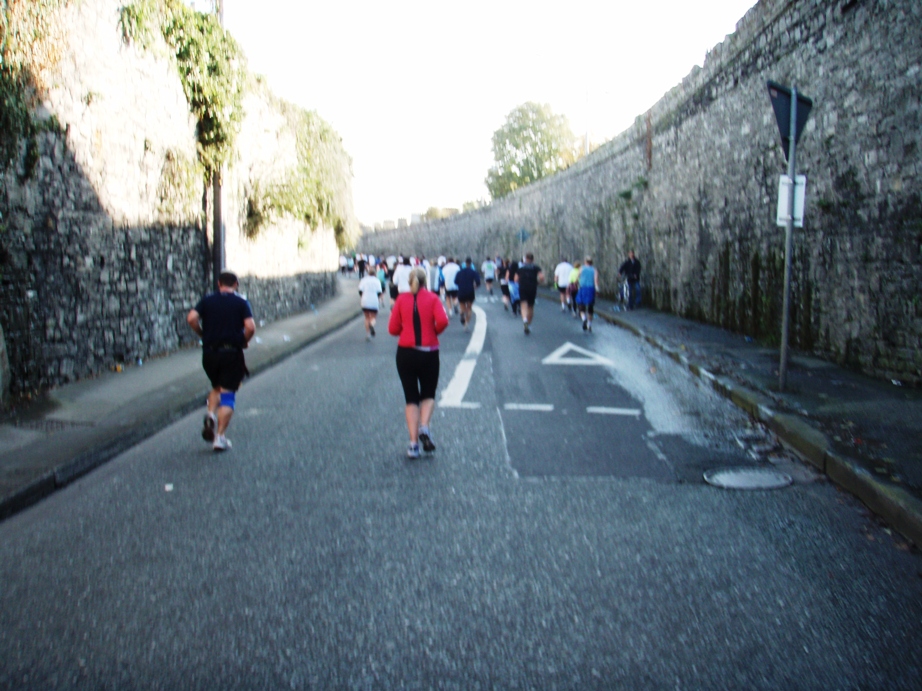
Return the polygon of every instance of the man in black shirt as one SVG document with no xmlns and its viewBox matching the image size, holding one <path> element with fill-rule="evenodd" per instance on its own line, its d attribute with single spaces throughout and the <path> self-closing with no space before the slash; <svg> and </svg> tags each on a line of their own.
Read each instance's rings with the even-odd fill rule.
<svg viewBox="0 0 922 691">
<path fill-rule="evenodd" d="M 202 339 L 203 353 L 202 360 L 204 369 L 213 389 L 209 392 L 202 436 L 206 441 L 213 442 L 213 450 L 218 453 L 232 447 L 225 434 L 235 408 L 235 394 L 247 372 L 243 351 L 255 333 L 255 324 L 249 303 L 237 294 L 238 282 L 237 276 L 233 272 L 225 271 L 219 275 L 219 290 L 203 298 L 187 315 L 187 323 Z"/>
<path fill-rule="evenodd" d="M 529 335 L 530 331 L 538 285 L 544 282 L 545 278 L 542 269 L 534 264 L 534 258 L 532 253 L 526 253 L 525 262 L 519 266 L 515 276 L 515 281 L 518 285 L 521 303 L 521 310 L 525 334 Z"/>
<path fill-rule="evenodd" d="M 632 310 L 636 305 L 636 297 L 641 269 L 641 264 L 636 258 L 633 249 L 628 253 L 628 259 L 623 263 L 619 269 L 619 279 L 623 276 L 627 277 L 629 291 L 628 300 L 628 310 Z"/>
<path fill-rule="evenodd" d="M 461 269 L 456 275 L 455 280 L 458 290 L 458 298 L 460 305 L 461 317 L 461 322 L 464 327 L 464 331 L 468 331 L 472 314 L 472 305 L 475 299 L 475 289 L 479 287 L 481 282 L 479 274 L 473 266 L 471 257 L 467 257 Z"/>
</svg>

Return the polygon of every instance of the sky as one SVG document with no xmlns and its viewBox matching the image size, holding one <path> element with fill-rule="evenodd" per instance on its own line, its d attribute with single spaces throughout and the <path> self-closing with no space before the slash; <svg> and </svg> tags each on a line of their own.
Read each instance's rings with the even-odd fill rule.
<svg viewBox="0 0 922 691">
<path fill-rule="evenodd" d="M 460 2 L 405 0 L 224 0 L 225 25 L 245 51 L 251 71 L 265 76 L 274 94 L 321 115 L 339 134 L 353 162 L 353 201 L 359 222 L 368 225 L 424 213 L 430 207 L 460 208 L 465 202 L 490 201 L 484 180 L 493 161 L 492 136 L 514 108 L 528 101 L 549 104 L 554 113 L 566 115 L 575 134 L 601 144 L 624 130 L 706 58 L 706 53 L 730 33 L 756 0 L 644 0 L 640 1 L 572 0 L 549 3 L 543 0 L 467 0 Z M 210 10 L 214 0 L 191 0 L 200 11 Z"/>
</svg>

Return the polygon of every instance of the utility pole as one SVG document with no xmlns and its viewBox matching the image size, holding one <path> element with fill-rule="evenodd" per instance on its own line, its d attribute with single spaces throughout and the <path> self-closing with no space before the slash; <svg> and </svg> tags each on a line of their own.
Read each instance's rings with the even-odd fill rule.
<svg viewBox="0 0 922 691">
<path fill-rule="evenodd" d="M 224 268 L 225 250 L 223 217 L 222 208 L 222 168 L 213 172 L 212 177 L 213 207 L 213 275 L 214 291 L 219 290 L 219 277 Z M 224 21 L 224 0 L 215 0 L 215 10 L 219 23 L 223 31 Z"/>
</svg>

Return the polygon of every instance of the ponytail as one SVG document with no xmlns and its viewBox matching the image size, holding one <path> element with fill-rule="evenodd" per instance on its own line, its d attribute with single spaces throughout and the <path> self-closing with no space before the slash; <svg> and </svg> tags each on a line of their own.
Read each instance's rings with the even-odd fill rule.
<svg viewBox="0 0 922 691">
<path fill-rule="evenodd" d="M 409 279 L 410 289 L 412 294 L 416 295 L 421 287 L 425 287 L 427 276 L 425 269 L 421 267 L 416 267 L 410 272 Z"/>
</svg>

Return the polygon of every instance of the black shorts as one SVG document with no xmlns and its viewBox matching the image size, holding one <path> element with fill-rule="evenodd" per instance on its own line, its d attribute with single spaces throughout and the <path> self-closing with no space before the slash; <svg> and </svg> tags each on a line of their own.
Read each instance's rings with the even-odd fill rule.
<svg viewBox="0 0 922 691">
<path fill-rule="evenodd" d="M 396 300 L 399 294 L 399 290 L 397 286 L 393 284 L 390 284 L 389 289 L 389 293 L 392 300 Z"/>
<path fill-rule="evenodd" d="M 458 296 L 458 291 L 459 290 L 456 289 L 452 290 L 446 290 L 446 293 L 448 297 L 453 298 L 457 298 Z"/>
<path fill-rule="evenodd" d="M 458 296 L 459 302 L 464 303 L 473 303 L 475 300 L 475 293 L 469 294 L 459 294 Z"/>
<path fill-rule="evenodd" d="M 503 282 L 500 286 L 501 291 L 502 295 L 506 296 L 510 296 L 510 293 L 508 284 L 504 283 Z"/>
<path fill-rule="evenodd" d="M 230 391 L 237 391 L 242 381 L 248 374 L 242 350 L 214 350 L 204 349 L 202 357 L 203 368 L 210 381 L 213 388 L 221 388 Z"/>
<path fill-rule="evenodd" d="M 363 308 L 363 313 L 366 315 L 370 315 L 372 316 L 377 315 L 378 311 L 377 309 Z"/>
<path fill-rule="evenodd" d="M 421 351 L 414 348 L 398 347 L 396 357 L 397 370 L 404 390 L 406 403 L 419 405 L 421 401 L 435 398 L 439 375 L 440 363 L 438 350 L 430 351 Z"/>
<path fill-rule="evenodd" d="M 569 286 L 566 285 L 562 286 L 558 286 L 558 292 L 562 294 L 566 294 L 568 291 L 568 287 Z"/>
<path fill-rule="evenodd" d="M 536 292 L 528 292 L 522 291 L 520 286 L 520 301 L 530 306 L 534 306 L 536 298 Z"/>
</svg>

